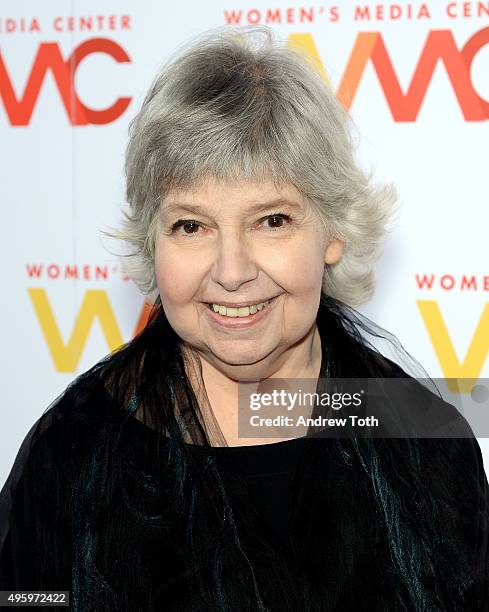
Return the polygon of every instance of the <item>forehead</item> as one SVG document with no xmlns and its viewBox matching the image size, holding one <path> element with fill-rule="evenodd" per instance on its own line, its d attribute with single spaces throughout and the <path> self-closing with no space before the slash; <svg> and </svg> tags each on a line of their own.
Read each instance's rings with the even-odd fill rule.
<svg viewBox="0 0 489 612">
<path fill-rule="evenodd" d="M 305 205 L 304 197 L 292 183 L 277 185 L 271 180 L 257 182 L 249 180 L 245 181 L 219 181 L 215 179 L 208 179 L 203 183 L 184 189 L 173 190 L 165 194 L 162 200 L 162 210 L 167 213 L 175 212 L 180 210 L 207 211 L 215 211 L 226 206 L 245 212 L 256 212 L 262 209 L 275 206 L 286 206 L 299 209 L 304 209 Z"/>
</svg>

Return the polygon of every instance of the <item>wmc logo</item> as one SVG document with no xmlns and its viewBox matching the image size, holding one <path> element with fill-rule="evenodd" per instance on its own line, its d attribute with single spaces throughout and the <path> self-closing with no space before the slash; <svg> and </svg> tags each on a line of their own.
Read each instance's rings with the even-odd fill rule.
<svg viewBox="0 0 489 612">
<path fill-rule="evenodd" d="M 489 43 L 489 26 L 476 32 L 460 50 L 451 31 L 447 30 L 429 31 L 407 90 L 403 92 L 396 73 L 395 65 L 379 31 L 358 33 L 336 94 L 346 109 L 350 108 L 368 62 L 372 63 L 395 122 L 415 122 L 438 62 L 443 64 L 464 117 L 468 121 L 483 121 L 489 118 L 489 103 L 476 93 L 471 78 L 471 69 L 474 58 L 480 49 Z M 71 125 L 106 124 L 114 121 L 124 113 L 131 101 L 131 97 L 120 97 L 108 108 L 101 110 L 92 109 L 81 102 L 76 92 L 74 81 L 77 68 L 87 56 L 96 53 L 106 54 L 118 63 L 131 61 L 125 50 L 114 41 L 104 38 L 95 38 L 83 42 L 65 59 L 56 43 L 42 43 L 38 49 L 22 95 L 16 96 L 5 61 L 0 53 L 0 95 L 12 126 L 28 126 L 47 72 L 51 71 Z M 312 34 L 290 34 L 289 45 L 302 47 L 314 58 L 317 66 L 324 78 L 329 80 L 323 68 Z"/>
<path fill-rule="evenodd" d="M 464 117 L 466 121 L 483 121 L 489 118 L 489 103 L 477 94 L 471 79 L 471 69 L 474 58 L 480 49 L 489 43 L 489 26 L 477 32 L 459 49 L 451 31 L 447 30 L 430 31 L 422 48 L 409 85 L 404 94 L 396 74 L 395 65 L 380 33 L 376 32 L 360 32 L 355 41 L 337 90 L 337 95 L 345 108 L 350 108 L 360 84 L 362 76 L 370 60 L 395 122 L 415 122 L 436 68 L 439 63 L 443 64 Z M 312 34 L 293 34 L 289 38 L 289 44 L 300 47 L 313 57 L 318 68 L 327 80 Z M 406 54 L 406 49 L 402 48 L 402 55 Z"/>
<path fill-rule="evenodd" d="M 72 125 L 105 124 L 113 122 L 124 113 L 131 101 L 131 97 L 120 97 L 108 108 L 101 110 L 95 110 L 82 103 L 77 94 L 75 86 L 75 77 L 77 69 L 82 61 L 88 56 L 97 53 L 101 53 L 109 56 L 117 63 L 131 62 L 130 58 L 122 47 L 114 41 L 104 38 L 93 38 L 85 41 L 76 47 L 70 55 L 65 59 L 62 54 L 57 43 L 52 42 L 40 44 L 25 86 L 23 95 L 16 96 L 6 64 L 0 53 L 0 95 L 10 122 L 14 126 L 28 126 L 47 72 L 51 71 L 69 120 Z"/>
<path fill-rule="evenodd" d="M 125 342 L 108 296 L 105 290 L 86 290 L 69 338 L 64 342 L 57 321 L 55 314 L 50 304 L 46 290 L 42 288 L 29 288 L 28 292 L 44 337 L 55 367 L 58 372 L 72 373 L 76 370 L 94 323 L 98 321 L 110 351 L 114 351 Z M 144 303 L 133 332 L 133 337 L 143 329 L 146 324 L 151 308 L 149 304 Z"/>
<path fill-rule="evenodd" d="M 461 361 L 458 357 L 447 326 L 442 315 L 438 302 L 434 300 L 417 300 L 418 307 L 441 367 L 444 377 L 448 379 L 453 378 L 465 379 L 461 390 L 465 392 L 470 391 L 473 385 L 473 380 L 480 378 L 481 372 L 489 353 L 489 303 L 485 304 L 479 320 L 476 325 L 465 356 Z"/>
</svg>

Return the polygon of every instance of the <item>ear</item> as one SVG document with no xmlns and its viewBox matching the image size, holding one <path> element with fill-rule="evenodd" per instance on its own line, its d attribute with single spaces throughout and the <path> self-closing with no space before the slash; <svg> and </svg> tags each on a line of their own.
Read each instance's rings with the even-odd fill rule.
<svg viewBox="0 0 489 612">
<path fill-rule="evenodd" d="M 334 264 L 338 262 L 341 258 L 343 254 L 344 248 L 344 242 L 338 239 L 334 239 L 330 241 L 330 242 L 326 250 L 325 255 L 325 264 Z"/>
</svg>

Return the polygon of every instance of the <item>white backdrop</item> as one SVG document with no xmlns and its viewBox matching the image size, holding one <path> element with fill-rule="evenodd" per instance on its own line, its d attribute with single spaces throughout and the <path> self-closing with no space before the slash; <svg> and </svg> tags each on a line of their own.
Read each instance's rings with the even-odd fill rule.
<svg viewBox="0 0 489 612">
<path fill-rule="evenodd" d="M 160 64 L 181 42 L 209 27 L 224 24 L 268 23 L 292 43 L 299 40 L 316 53 L 338 96 L 348 84 L 351 113 L 359 130 L 359 157 L 364 167 L 373 167 L 378 180 L 393 180 L 401 194 L 402 213 L 379 263 L 377 295 L 362 311 L 396 335 L 433 377 L 489 378 L 489 281 L 487 235 L 487 188 L 489 93 L 489 2 L 305 3 L 232 2 L 224 0 L 201 4 L 188 0 L 175 3 L 102 0 L 3 0 L 0 15 L 0 194 L 3 220 L 2 253 L 6 273 L 2 302 L 2 399 L 0 415 L 0 483 L 4 482 L 20 444 L 30 426 L 69 382 L 119 344 L 132 337 L 145 302 L 132 283 L 123 277 L 117 259 L 105 248 L 99 231 L 117 224 L 124 201 L 122 165 L 128 126 Z M 489 461 L 488 439 L 479 439 L 487 468 Z"/>
</svg>

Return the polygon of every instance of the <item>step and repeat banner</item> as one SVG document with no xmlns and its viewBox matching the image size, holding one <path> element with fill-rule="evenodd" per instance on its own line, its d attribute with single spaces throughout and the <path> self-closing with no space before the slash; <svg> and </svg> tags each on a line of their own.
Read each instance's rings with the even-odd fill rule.
<svg viewBox="0 0 489 612">
<path fill-rule="evenodd" d="M 378 265 L 376 295 L 361 311 L 395 334 L 432 377 L 465 378 L 489 377 L 488 161 L 489 152 L 489 1 L 374 2 L 218 1 L 203 3 L 185 0 L 176 3 L 117 0 L 3 0 L 0 10 L 0 114 L 2 241 L 4 278 L 1 304 L 2 336 L 2 405 L 0 413 L 0 485 L 4 482 L 25 432 L 68 383 L 110 351 L 131 338 L 145 320 L 145 300 L 122 272 L 115 246 L 100 233 L 119 224 L 124 201 L 123 158 L 128 126 L 159 67 L 182 43 L 210 27 L 267 24 L 291 44 L 303 44 L 316 59 L 318 66 L 354 119 L 360 164 L 374 170 L 377 181 L 394 181 L 403 206 Z M 489 443 L 480 437 L 486 468 L 489 464 Z"/>
</svg>

